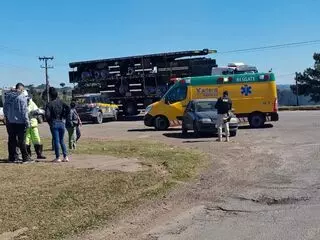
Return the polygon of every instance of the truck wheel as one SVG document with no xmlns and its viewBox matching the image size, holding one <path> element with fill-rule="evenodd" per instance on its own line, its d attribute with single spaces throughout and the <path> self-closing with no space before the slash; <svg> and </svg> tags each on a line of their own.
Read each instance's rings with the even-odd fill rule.
<svg viewBox="0 0 320 240">
<path fill-rule="evenodd" d="M 137 105 L 135 103 L 131 102 L 130 102 L 126 104 L 125 103 L 124 110 L 126 116 L 130 116 L 137 115 Z"/>
<path fill-rule="evenodd" d="M 261 113 L 256 113 L 252 114 L 249 118 L 249 123 L 252 128 L 260 128 L 264 126 L 265 120 L 265 116 Z"/>
<path fill-rule="evenodd" d="M 168 129 L 169 125 L 168 119 L 167 118 L 162 116 L 159 116 L 155 118 L 154 122 L 154 126 L 156 130 L 158 130 L 162 131 Z"/>
<path fill-rule="evenodd" d="M 95 120 L 96 123 L 98 124 L 102 124 L 103 122 L 103 114 L 100 112 L 99 112 Z"/>
</svg>

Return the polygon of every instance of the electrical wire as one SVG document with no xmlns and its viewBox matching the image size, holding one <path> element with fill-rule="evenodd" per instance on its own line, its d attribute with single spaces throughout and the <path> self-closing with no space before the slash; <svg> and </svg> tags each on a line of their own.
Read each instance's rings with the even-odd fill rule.
<svg viewBox="0 0 320 240">
<path fill-rule="evenodd" d="M 239 52 L 250 52 L 263 50 L 272 49 L 278 49 L 292 47 L 296 47 L 308 45 L 320 44 L 320 40 L 312 40 L 310 41 L 298 42 L 281 44 L 264 46 L 251 48 L 242 49 L 223 51 L 224 52 L 219 52 L 216 54 L 238 53 Z"/>
</svg>

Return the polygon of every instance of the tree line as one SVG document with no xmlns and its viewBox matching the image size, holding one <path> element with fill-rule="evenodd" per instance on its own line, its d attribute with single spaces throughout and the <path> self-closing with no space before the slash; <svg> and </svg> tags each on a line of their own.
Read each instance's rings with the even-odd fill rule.
<svg viewBox="0 0 320 240">
<path fill-rule="evenodd" d="M 310 98 L 310 102 L 316 103 L 320 103 L 320 53 L 314 53 L 313 57 L 314 63 L 314 67 L 305 69 L 302 73 L 300 72 L 296 72 L 295 75 L 296 85 L 291 85 L 290 87 L 293 93 L 298 95 L 301 96 L 309 96 Z"/>
</svg>

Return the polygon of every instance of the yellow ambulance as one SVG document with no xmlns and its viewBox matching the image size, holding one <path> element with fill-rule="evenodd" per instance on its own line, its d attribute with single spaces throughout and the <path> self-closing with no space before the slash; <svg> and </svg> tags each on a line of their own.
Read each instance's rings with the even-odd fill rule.
<svg viewBox="0 0 320 240">
<path fill-rule="evenodd" d="M 237 74 L 217 75 L 193 77 L 184 78 L 174 84 L 166 93 L 161 100 L 150 105 L 146 109 L 144 120 L 145 126 L 153 127 L 158 130 L 165 130 L 171 127 L 182 125 L 182 117 L 188 102 L 192 99 L 215 98 L 219 98 L 225 89 L 229 92 L 229 96 L 233 102 L 234 113 L 238 118 L 240 122 L 248 122 L 252 128 L 256 128 L 263 127 L 266 122 L 279 120 L 278 112 L 277 91 L 276 83 L 274 73 L 269 72 L 267 73 L 251 73 Z"/>
</svg>

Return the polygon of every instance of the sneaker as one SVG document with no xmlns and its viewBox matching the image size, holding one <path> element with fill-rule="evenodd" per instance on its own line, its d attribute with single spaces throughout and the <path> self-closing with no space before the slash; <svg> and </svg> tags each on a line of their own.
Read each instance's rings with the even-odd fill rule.
<svg viewBox="0 0 320 240">
<path fill-rule="evenodd" d="M 60 158 L 57 158 L 51 161 L 54 163 L 58 163 L 61 162 Z"/>
<path fill-rule="evenodd" d="M 63 160 L 63 162 L 69 162 L 69 158 L 67 157 L 66 156 Z"/>
<path fill-rule="evenodd" d="M 31 163 L 32 163 L 36 162 L 32 159 L 28 159 L 21 162 L 24 164 Z"/>
</svg>

